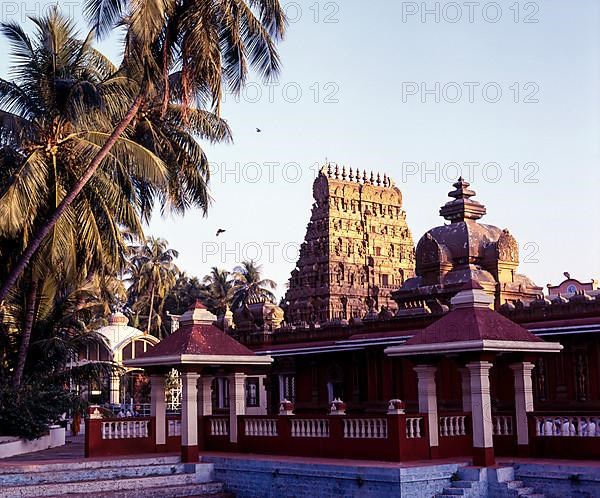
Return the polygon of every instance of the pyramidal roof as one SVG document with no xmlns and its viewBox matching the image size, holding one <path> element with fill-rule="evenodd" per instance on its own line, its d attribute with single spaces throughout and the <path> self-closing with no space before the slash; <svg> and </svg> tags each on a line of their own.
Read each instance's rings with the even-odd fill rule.
<svg viewBox="0 0 600 498">
<path fill-rule="evenodd" d="M 179 319 L 180 325 L 179 329 L 161 341 L 153 348 L 133 359 L 123 363 L 127 366 L 153 366 L 190 364 L 203 365 L 228 365 L 269 364 L 273 361 L 271 357 L 258 355 L 215 326 L 216 316 L 208 311 L 198 299 Z"/>
<path fill-rule="evenodd" d="M 409 339 L 404 344 L 387 348 L 386 353 L 393 356 L 471 351 L 496 351 L 500 352 L 519 351 L 542 352 L 559 352 L 563 347 L 558 343 L 547 342 L 492 309 L 493 298 L 475 281 L 470 281 L 451 300 L 452 310 L 444 316 Z"/>
</svg>

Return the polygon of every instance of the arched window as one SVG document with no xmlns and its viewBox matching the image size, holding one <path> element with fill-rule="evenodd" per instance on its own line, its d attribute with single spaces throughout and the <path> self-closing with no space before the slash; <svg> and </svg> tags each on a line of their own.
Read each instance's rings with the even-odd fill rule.
<svg viewBox="0 0 600 498">
<path fill-rule="evenodd" d="M 134 339 L 124 346 L 122 350 L 122 360 L 134 359 L 141 354 L 154 346 L 151 342 L 145 339 Z"/>
</svg>

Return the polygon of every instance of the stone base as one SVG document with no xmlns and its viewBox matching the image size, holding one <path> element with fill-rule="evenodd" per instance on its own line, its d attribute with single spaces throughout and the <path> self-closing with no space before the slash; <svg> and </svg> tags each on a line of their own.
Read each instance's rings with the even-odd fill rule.
<svg viewBox="0 0 600 498">
<path fill-rule="evenodd" d="M 493 447 L 483 448 L 473 447 L 473 465 L 476 466 L 486 467 L 491 466 L 495 464 L 494 450 Z"/>
<path fill-rule="evenodd" d="M 199 458 L 199 450 L 197 445 L 192 446 L 181 446 L 181 456 L 182 462 L 188 463 L 197 462 Z"/>
</svg>

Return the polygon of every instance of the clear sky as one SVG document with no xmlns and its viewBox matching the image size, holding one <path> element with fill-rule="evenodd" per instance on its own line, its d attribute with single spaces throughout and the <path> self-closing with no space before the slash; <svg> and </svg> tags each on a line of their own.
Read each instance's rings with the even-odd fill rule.
<svg viewBox="0 0 600 498">
<path fill-rule="evenodd" d="M 480 2 L 322 1 L 284 1 L 290 21 L 288 36 L 280 48 L 284 67 L 278 86 L 265 87 L 253 82 L 238 102 L 229 94 L 222 112 L 234 131 L 234 145 L 206 146 L 213 165 L 211 190 L 214 201 L 207 219 L 192 211 L 183 218 L 154 218 L 147 232 L 165 238 L 180 251 L 179 268 L 201 278 L 213 265 L 230 268 L 244 258 L 258 257 L 266 275 L 277 281 L 282 295 L 309 218 L 316 164 L 329 161 L 390 174 L 403 193 L 408 222 L 416 242 L 426 230 L 443 222 L 437 213 L 460 169 L 489 211 L 482 221 L 509 229 L 520 243 L 521 270 L 540 285 L 561 282 L 563 270 L 584 281 L 600 275 L 600 3 L 596 0 L 557 0 Z M 2 1 L 1 20 L 18 20 L 47 8 L 49 3 Z M 118 61 L 118 36 L 101 44 L 101 49 Z M 64 9 L 70 9 L 83 27 L 80 2 L 59 2 Z M 0 74 L 9 77 L 7 58 L 1 58 Z M 6 41 L 1 40 L 0 49 L 7 53 Z M 217 228 L 227 231 L 216 239 Z"/>
</svg>

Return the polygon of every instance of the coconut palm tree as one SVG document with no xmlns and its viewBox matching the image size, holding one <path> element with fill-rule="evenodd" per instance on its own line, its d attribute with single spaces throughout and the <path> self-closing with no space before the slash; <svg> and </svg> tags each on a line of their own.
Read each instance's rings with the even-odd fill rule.
<svg viewBox="0 0 600 498">
<path fill-rule="evenodd" d="M 0 80 L 0 222 L 2 273 L 7 274 L 16 257 L 30 242 L 37 228 L 45 222 L 80 175 L 82 168 L 98 149 L 97 141 L 113 127 L 109 116 L 119 112 L 123 95 L 127 94 L 127 85 L 115 73 L 117 69 L 91 46 L 90 37 L 79 41 L 73 24 L 53 9 L 47 15 L 33 20 L 37 28 L 34 38 L 30 39 L 17 24 L 3 24 L 0 28 L 11 42 L 15 81 Z M 42 282 L 51 276 L 67 283 L 117 270 L 122 265 L 127 247 L 123 235 L 123 229 L 139 237 L 143 235 L 139 212 L 142 208 L 140 190 L 130 189 L 132 177 L 147 177 L 166 187 L 167 167 L 153 152 L 122 136 L 98 173 L 65 212 L 60 220 L 42 240 L 20 291 L 27 307 L 26 317 L 22 323 L 19 357 L 13 380 L 18 386 L 22 378 Z"/>
<path fill-rule="evenodd" d="M 210 274 L 206 275 L 202 281 L 206 287 L 204 291 L 201 295 L 201 298 L 209 310 L 216 315 L 219 316 L 225 313 L 227 309 L 232 304 L 234 293 L 234 281 L 230 272 L 216 267 L 212 267 Z"/>
<path fill-rule="evenodd" d="M 128 27 L 124 66 L 138 81 L 137 92 L 129 107 L 109 134 L 103 136 L 95 155 L 57 205 L 54 211 L 35 233 L 0 288 L 0 303 L 23 272 L 44 239 L 64 215 L 128 129 L 143 107 L 148 94 L 161 95 L 163 115 L 167 113 L 169 103 L 173 100 L 181 101 L 185 121 L 189 118 L 188 110 L 195 105 L 201 107 L 208 102 L 219 112 L 224 85 L 239 93 L 247 78 L 249 66 L 253 66 L 266 81 L 278 75 L 281 64 L 274 44 L 283 37 L 286 20 L 278 0 L 226 0 L 219 2 L 204 0 L 189 2 L 182 0 L 147 0 L 132 2 L 128 0 L 88 0 L 86 10 L 96 33 L 101 35 L 111 31 L 117 23 L 125 22 Z M 171 81 L 177 81 L 177 92 L 171 92 Z M 171 69 L 180 68 L 171 76 Z"/>
<path fill-rule="evenodd" d="M 269 302 L 275 302 L 275 295 L 270 291 L 276 289 L 276 283 L 272 280 L 262 278 L 262 267 L 252 260 L 247 261 L 243 261 L 242 264 L 234 269 L 234 273 L 235 279 L 234 288 L 233 307 L 236 309 L 250 303 L 265 300 Z"/>
<path fill-rule="evenodd" d="M 164 239 L 160 238 L 148 237 L 142 245 L 132 247 L 131 265 L 135 268 L 134 273 L 136 280 L 131 282 L 134 290 L 140 297 L 144 296 L 148 301 L 138 301 L 137 305 L 148 305 L 148 319 L 145 333 L 150 333 L 155 312 L 155 302 L 156 298 L 163 300 L 176 282 L 179 271 L 173 260 L 179 256 L 176 250 L 168 248 L 168 242 Z"/>
<path fill-rule="evenodd" d="M 175 284 L 163 301 L 163 308 L 167 314 L 180 315 L 190 308 L 197 300 L 203 296 L 206 291 L 206 285 L 200 282 L 199 278 L 188 276 L 185 272 L 181 272 L 178 276 Z"/>
</svg>

